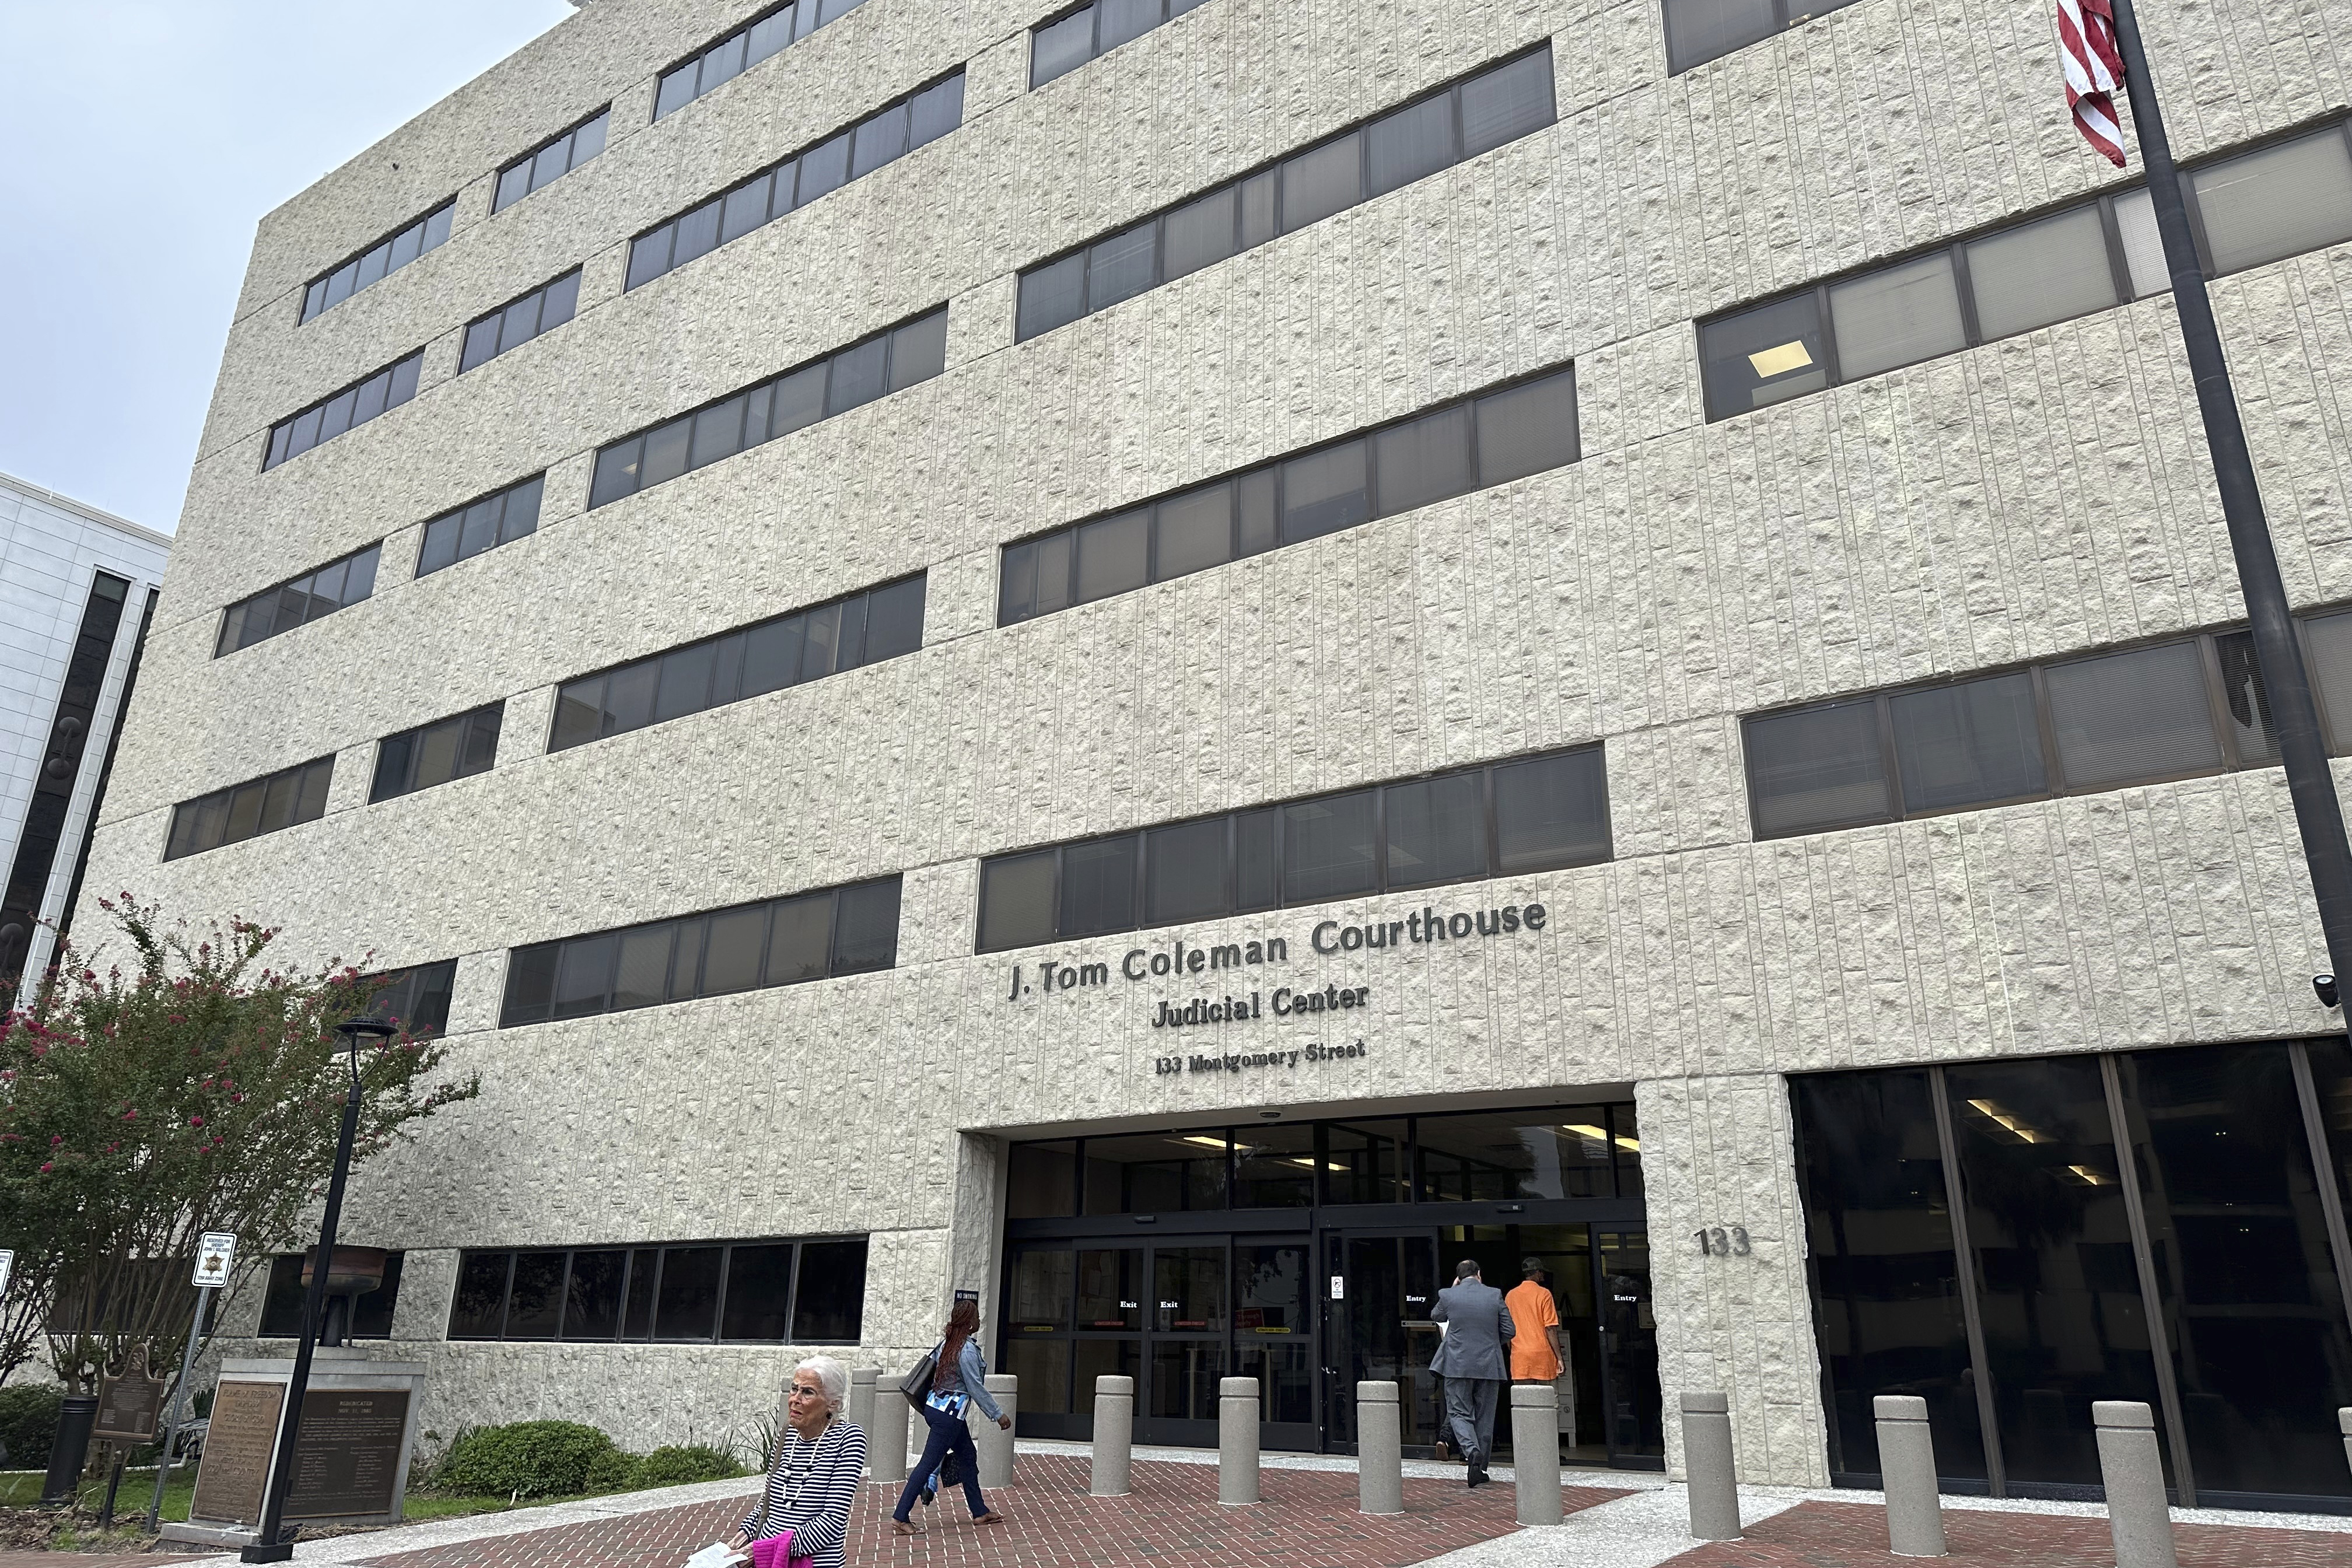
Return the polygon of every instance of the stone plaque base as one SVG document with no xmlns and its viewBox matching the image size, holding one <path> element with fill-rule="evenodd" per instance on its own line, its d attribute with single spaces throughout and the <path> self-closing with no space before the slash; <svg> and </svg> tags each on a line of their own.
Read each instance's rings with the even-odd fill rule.
<svg viewBox="0 0 2352 1568">
<path fill-rule="evenodd" d="M 283 1518 L 286 1523 L 319 1526 L 386 1525 L 399 1523 L 426 1367 L 421 1363 L 374 1361 L 360 1349 L 322 1347 L 315 1351 L 304 1400 Z M 166 1531 L 172 1539 L 240 1545 L 253 1542 L 262 1507 L 262 1486 L 276 1456 L 278 1421 L 293 1363 L 275 1358 L 227 1360 L 222 1367 L 189 1523 Z"/>
</svg>

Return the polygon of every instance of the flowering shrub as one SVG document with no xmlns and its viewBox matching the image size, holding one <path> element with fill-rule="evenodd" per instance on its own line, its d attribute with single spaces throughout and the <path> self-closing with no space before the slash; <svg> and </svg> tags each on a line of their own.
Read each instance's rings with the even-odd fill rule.
<svg viewBox="0 0 2352 1568">
<path fill-rule="evenodd" d="M 379 987 L 339 960 L 316 972 L 264 962 L 279 931 L 236 918 L 196 942 L 127 895 L 100 902 L 131 945 L 133 969 L 100 972 L 70 944 L 30 996 L 0 1016 L 0 1237 L 17 1249 L 16 1276 L 0 1307 L 0 1379 L 24 1363 L 45 1322 L 53 1365 L 68 1388 L 87 1389 L 136 1342 L 147 1343 L 151 1366 L 175 1364 L 194 1305 L 187 1277 L 201 1232 L 237 1234 L 244 1273 L 303 1243 L 333 1163 L 348 1078 L 347 1049 L 332 1026 L 363 1011 Z M 401 1032 L 359 1053 L 363 1098 L 353 1167 L 408 1134 L 410 1124 L 477 1092 L 477 1081 L 443 1073 L 445 1047 Z"/>
</svg>

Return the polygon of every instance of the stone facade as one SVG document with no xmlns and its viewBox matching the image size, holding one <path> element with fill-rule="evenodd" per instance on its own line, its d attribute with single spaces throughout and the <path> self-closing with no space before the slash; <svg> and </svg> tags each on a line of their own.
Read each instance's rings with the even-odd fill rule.
<svg viewBox="0 0 2352 1568">
<path fill-rule="evenodd" d="M 1738 718 L 1760 708 L 2226 623 L 2242 613 L 2169 300 L 2153 299 L 1713 425 L 1703 422 L 1693 320 L 1731 304 L 2095 190 L 2113 177 L 2066 122 L 2046 5 L 1870 0 L 1670 78 L 1654 3 L 1219 0 L 1029 92 L 1026 31 L 1059 0 L 873 0 L 681 111 L 648 124 L 656 73 L 753 13 L 749 0 L 607 0 L 584 9 L 262 221 L 88 884 L 284 926 L 306 957 L 458 963 L 452 1053 L 485 1088 L 354 1183 L 350 1239 L 409 1249 L 395 1335 L 433 1370 L 426 1424 L 559 1414 L 682 1441 L 770 1409 L 791 1349 L 444 1343 L 457 1247 L 871 1231 L 864 1353 L 889 1364 L 925 1346 L 952 1284 L 995 1298 L 1004 1132 L 1168 1125 L 1235 1109 L 1539 1103 L 1630 1086 L 1642 1111 L 1667 1406 L 1685 1387 L 1729 1390 L 1750 1479 L 1821 1485 L 1828 1474 L 1783 1074 L 1833 1067 L 2268 1037 L 2326 1027 L 2304 978 L 2324 964 L 2281 775 L 2257 772 L 1771 843 L 1751 841 Z M 1615 859 L 1608 865 L 1076 943 L 1050 956 L 1112 963 L 1128 949 L 1285 935 L 1293 957 L 1268 985 L 1370 984 L 1366 1058 L 1280 1077 L 1156 1076 L 1163 1049 L 1149 983 L 1005 1000 L 1014 954 L 973 956 L 979 858 L 1010 849 L 1594 740 L 1606 742 Z M 1536 369 L 1575 363 L 1583 456 L 1577 465 L 1011 628 L 992 625 L 1000 545 Z M 1557 126 L 1030 342 L 1013 342 L 1017 269 L 1546 37 L 1558 67 Z M 896 970 L 508 1032 L 493 1027 L 510 946 L 897 871 L 906 881 Z M 2352 417 L 2325 368 L 2352 351 L 2352 247 L 2333 248 L 2215 285 L 2291 592 L 2301 605 L 2352 599 Z M 560 679 L 919 569 L 930 574 L 920 653 L 551 756 L 543 745 Z M 584 510 L 595 447 L 946 300 L 951 324 L 944 376 L 610 506 Z M 2346 101 L 2352 17 L 2341 5 L 2234 0 L 2147 16 L 2183 158 L 2299 124 Z M 631 236 L 960 63 L 970 72 L 961 130 L 663 279 L 622 291 Z M 338 767 L 323 820 L 162 865 L 173 803 L 333 750 Z M 384 563 L 369 601 L 217 662 L 210 655 L 223 605 L 380 538 Z M 501 698 L 507 719 L 493 772 L 367 806 L 376 738 Z M 1315 922 L 1535 901 L 1553 916 L 1541 936 L 1324 959 L 1308 950 Z M 415 400 L 265 475 L 270 423 L 423 344 Z M 423 521 L 543 468 L 546 502 L 532 537 L 412 581 Z M 456 192 L 452 241 L 300 327 L 306 282 Z M 573 322 L 457 377 L 465 323 L 575 264 L 586 268 Z M 611 100 L 607 151 L 494 216 L 497 167 Z M 1754 1253 L 1704 1260 L 1672 1238 L 1736 1221 Z"/>
</svg>

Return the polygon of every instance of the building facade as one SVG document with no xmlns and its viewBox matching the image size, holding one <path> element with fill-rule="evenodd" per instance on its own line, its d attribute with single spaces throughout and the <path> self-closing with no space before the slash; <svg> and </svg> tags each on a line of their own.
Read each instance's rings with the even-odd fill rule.
<svg viewBox="0 0 2352 1568">
<path fill-rule="evenodd" d="M 433 1368 L 426 1424 L 565 1415 L 651 1443 L 748 1419 L 811 1344 L 898 1366 L 927 1348 L 954 1290 L 976 1292 L 1032 1433 L 1083 1433 L 1093 1374 L 1133 1371 L 1148 1435 L 1198 1439 L 1218 1374 L 1262 1377 L 1270 1443 L 1345 1448 L 1354 1378 L 1399 1376 L 1426 1437 L 1429 1290 L 1465 1255 L 1507 1284 L 1535 1257 L 1561 1310 L 1578 1457 L 1674 1468 L 1680 1392 L 1727 1392 L 1743 1474 L 1760 1482 L 1867 1480 L 1871 1394 L 1927 1393 L 1953 1488 L 2078 1494 L 2093 1398 L 2150 1397 L 2184 1497 L 2344 1503 L 2332 1408 L 2352 1402 L 2340 1023 L 2309 984 L 2323 960 L 2143 190 L 2086 152 L 2064 117 L 2046 6 L 1859 0 L 1820 16 L 1704 0 L 1343 5 L 1299 0 L 598 0 L 262 221 L 90 881 L 283 926 L 303 952 L 395 969 L 484 1089 L 355 1181 L 348 1238 L 400 1253 L 400 1282 L 359 1318 Z M 2149 7 L 2147 20 L 2269 506 L 2338 750 L 2352 749 L 2344 405 L 2328 369 L 2352 342 L 2352 174 L 2340 6 Z M 284 1333 L 284 1290 L 236 1303 L 233 1333 Z"/>
<path fill-rule="evenodd" d="M 0 999 L 12 994 L 25 975 L 44 972 L 76 893 L 111 759 L 123 702 L 136 679 L 142 638 L 152 613 L 171 542 L 165 536 L 23 480 L 0 476 L 0 847 L 6 879 L 0 887 Z"/>
</svg>

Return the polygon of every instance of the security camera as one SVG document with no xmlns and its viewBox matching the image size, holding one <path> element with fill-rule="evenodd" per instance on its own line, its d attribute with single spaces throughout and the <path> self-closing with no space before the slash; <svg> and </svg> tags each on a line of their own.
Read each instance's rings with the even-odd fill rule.
<svg viewBox="0 0 2352 1568">
<path fill-rule="evenodd" d="M 2322 973 L 2314 975 L 2312 983 L 2315 994 L 2324 1007 L 2334 1009 L 2339 1005 L 2339 989 L 2336 976 L 2331 973 Z"/>
</svg>

